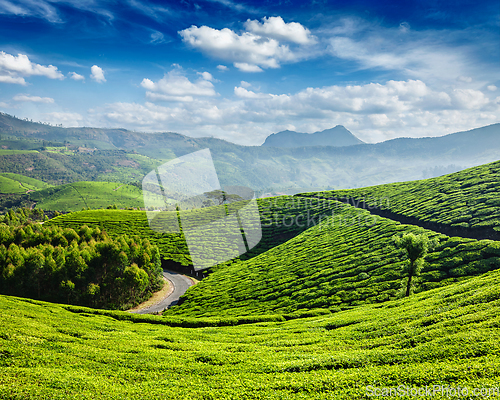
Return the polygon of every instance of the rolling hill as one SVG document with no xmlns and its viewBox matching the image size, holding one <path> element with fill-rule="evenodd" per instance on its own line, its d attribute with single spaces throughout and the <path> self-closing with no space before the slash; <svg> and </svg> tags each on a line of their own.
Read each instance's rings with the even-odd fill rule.
<svg viewBox="0 0 500 400">
<path fill-rule="evenodd" d="M 451 227 L 456 235 L 475 234 L 479 237 L 500 238 L 500 161 L 431 179 L 382 185 L 358 189 L 329 191 L 308 194 L 310 195 L 341 200 L 360 205 L 374 211 L 379 210 L 390 212 L 393 217 L 401 216 L 407 217 L 409 222 L 414 221 L 428 222 L 438 227 Z"/>
<path fill-rule="evenodd" d="M 110 206 L 115 206 L 118 208 L 144 208 L 143 194 L 142 190 L 135 186 L 113 182 L 77 182 L 69 184 L 61 185 L 56 187 L 40 190 L 30 194 L 30 199 L 36 203 L 36 208 L 54 211 L 79 211 L 85 208 L 98 209 L 104 209 Z"/>
<path fill-rule="evenodd" d="M 94 315 L 88 310 L 0 295 L 0 338 L 1 398 L 18 399 L 64 398 L 81 399 L 95 398 L 106 399 L 129 398 L 168 399 L 339 399 L 367 398 L 376 388 L 404 386 L 409 391 L 439 385 L 443 393 L 437 392 L 435 398 L 446 398 L 446 388 L 466 387 L 470 390 L 483 388 L 482 396 L 495 395 L 500 371 L 499 301 L 500 297 L 499 270 L 466 281 L 416 295 L 412 298 L 365 306 L 321 317 L 223 327 L 193 328 L 176 328 L 160 325 L 162 317 L 136 318 L 136 324 L 128 313 L 118 312 L 108 315 Z"/>
</svg>

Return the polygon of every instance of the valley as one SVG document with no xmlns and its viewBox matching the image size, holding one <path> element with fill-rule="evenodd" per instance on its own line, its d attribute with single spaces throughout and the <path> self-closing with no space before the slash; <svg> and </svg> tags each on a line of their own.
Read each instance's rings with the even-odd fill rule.
<svg viewBox="0 0 500 400">
<path fill-rule="evenodd" d="M 245 229 L 260 226 L 261 237 L 256 245 L 236 257 L 220 263 L 227 249 L 218 240 L 217 227 L 208 224 L 220 216 L 241 211 L 245 201 L 211 203 L 199 209 L 157 210 L 153 221 L 144 204 L 140 177 L 188 149 L 195 151 L 211 141 L 168 134 L 168 152 L 143 154 L 110 145 L 137 146 L 140 137 L 126 131 L 74 130 L 82 142 L 64 139 L 66 129 L 43 126 L 37 131 L 27 129 L 34 126 L 23 121 L 8 142 L 10 147 L 1 154 L 0 188 L 3 211 L 0 222 L 0 399 L 70 398 L 226 399 L 347 399 L 371 397 L 370 392 L 403 384 L 408 391 L 428 386 L 480 388 L 496 395 L 499 368 L 500 224 L 500 160 L 433 178 L 395 182 L 401 169 L 389 177 L 381 170 L 375 186 L 339 185 L 325 179 L 323 187 L 302 186 L 304 169 L 294 171 L 286 166 L 302 162 L 313 175 L 322 163 L 332 165 L 358 153 L 359 159 L 378 153 L 372 165 L 382 165 L 380 149 L 394 157 L 402 151 L 401 144 L 420 143 L 422 154 L 410 145 L 405 150 L 413 169 L 430 158 L 425 142 L 444 138 L 365 145 L 315 148 L 314 163 L 307 148 L 241 148 L 219 140 L 212 152 L 221 183 L 257 184 L 258 221 L 246 221 Z M 196 276 L 199 282 L 184 289 L 173 307 L 166 304 L 137 313 L 124 312 L 151 297 L 161 286 L 161 268 Z M 409 282 L 407 253 L 395 243 L 407 234 L 429 241 L 419 269 Z M 208 269 L 195 270 L 191 252 L 205 252 Z M 195 221 L 200 239 L 188 241 L 184 221 Z M 267 170 L 247 172 L 242 166 L 254 162 Z M 495 125 L 468 135 L 497 132 Z M 177 221 L 177 231 L 165 229 L 167 221 Z M 147 196 L 158 196 L 158 204 L 164 201 L 156 187 Z M 279 175 L 289 188 L 275 187 Z M 465 141 L 464 134 L 457 134 L 452 140 Z M 42 128 L 47 130 L 44 139 L 37 138 Z M 434 398 L 448 398 L 444 391 Z M 487 153 L 494 157 L 494 145 Z M 94 135 L 93 143 L 84 135 Z"/>
</svg>

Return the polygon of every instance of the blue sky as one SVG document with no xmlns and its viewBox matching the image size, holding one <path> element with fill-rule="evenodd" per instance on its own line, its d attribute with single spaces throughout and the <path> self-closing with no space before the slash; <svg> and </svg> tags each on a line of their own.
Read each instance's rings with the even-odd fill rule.
<svg viewBox="0 0 500 400">
<path fill-rule="evenodd" d="M 196 137 L 212 136 L 247 145 L 260 145 L 269 134 L 287 129 L 311 133 L 341 124 L 364 141 L 377 142 L 400 136 L 436 136 L 500 122 L 500 6 L 498 1 L 321 1 L 283 1 L 187 0 L 179 2 L 152 1 L 68 0 L 0 0 L 0 111 L 18 116 L 65 126 L 121 127 L 139 131 L 173 131 Z"/>
</svg>

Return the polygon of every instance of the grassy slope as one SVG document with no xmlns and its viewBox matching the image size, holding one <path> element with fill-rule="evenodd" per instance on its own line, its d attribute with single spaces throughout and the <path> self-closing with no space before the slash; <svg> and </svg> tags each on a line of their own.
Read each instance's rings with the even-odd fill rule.
<svg viewBox="0 0 500 400">
<path fill-rule="evenodd" d="M 438 385 L 473 388 L 498 386 L 500 374 L 500 272 L 494 271 L 466 281 L 419 294 L 409 299 L 387 302 L 381 305 L 368 305 L 322 317 L 227 327 L 191 329 L 118 321 L 106 316 L 72 313 L 58 305 L 0 296 L 0 369 L 0 398 L 17 399 L 251 399 L 343 399 L 366 398 L 366 385 L 395 387 L 401 384 L 416 387 Z M 447 398 L 439 395 L 432 398 Z"/>
<path fill-rule="evenodd" d="M 318 193 L 323 196 L 334 198 L 350 197 L 356 199 L 364 199 L 369 206 L 377 206 L 408 217 L 414 217 L 424 221 L 436 222 L 453 226 L 469 228 L 491 228 L 500 232 L 500 161 L 431 179 L 382 185 L 358 189 L 329 191 Z"/>
<path fill-rule="evenodd" d="M 51 186 L 51 185 L 36 179 L 13 173 L 0 173 L 0 178 L 2 178 L 1 188 L 0 192 L 5 193 L 24 193 L 29 190 L 38 190 L 47 188 Z M 11 187 L 10 191 L 5 191 L 10 189 L 8 188 Z M 8 183 L 8 180 L 13 181 Z"/>
<path fill-rule="evenodd" d="M 176 261 L 184 265 L 191 265 L 191 261 L 184 237 L 180 234 L 170 234 L 156 232 L 149 228 L 146 212 L 138 211 L 104 210 L 92 210 L 71 213 L 54 218 L 49 223 L 76 229 L 85 224 L 91 227 L 96 226 L 106 230 L 112 236 L 118 236 L 122 234 L 138 234 L 149 239 L 152 243 L 159 246 L 162 257 Z M 283 222 L 288 225 L 291 218 L 307 212 L 313 217 L 326 213 L 331 215 L 331 211 L 324 203 L 314 200 L 299 200 L 290 196 L 283 196 L 274 198 L 258 200 L 261 217 L 262 239 L 259 244 L 241 257 L 243 259 L 251 258 L 285 242 L 308 228 L 305 224 L 301 227 L 294 224 L 286 227 Z M 217 211 L 218 207 L 214 207 L 192 212 L 200 217 L 200 221 L 211 216 L 213 211 Z M 186 211 L 188 215 L 192 211 Z"/>
<path fill-rule="evenodd" d="M 21 185 L 20 183 L 14 180 L 7 177 L 3 176 L 0 175 L 0 194 L 16 194 L 25 193 L 26 191 Z"/>
<path fill-rule="evenodd" d="M 402 284 L 402 259 L 392 240 L 392 236 L 405 232 L 425 233 L 440 240 L 439 246 L 427 256 L 419 289 L 424 290 L 451 283 L 469 276 L 500 267 L 500 242 L 452 238 L 411 225 L 404 225 L 384 218 L 374 217 L 367 212 L 338 202 L 331 202 L 336 204 L 335 217 L 307 230 L 294 238 L 247 261 L 238 260 L 219 265 L 215 271 L 185 294 L 185 302 L 166 313 L 187 316 L 246 315 L 250 314 L 287 313 L 299 309 L 342 307 L 386 301 L 398 297 Z"/>
<path fill-rule="evenodd" d="M 118 208 L 135 207 L 144 207 L 142 190 L 134 186 L 113 182 L 77 182 L 71 184 L 61 185 L 57 187 L 39 191 L 31 194 L 30 198 L 38 203 L 35 207 L 47 210 L 70 211 L 78 211 L 84 208 L 105 208 L 110 205 L 115 204 Z"/>
</svg>

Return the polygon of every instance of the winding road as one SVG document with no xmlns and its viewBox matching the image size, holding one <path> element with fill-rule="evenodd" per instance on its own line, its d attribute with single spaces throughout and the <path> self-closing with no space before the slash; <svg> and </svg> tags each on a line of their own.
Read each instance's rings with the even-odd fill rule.
<svg viewBox="0 0 500 400">
<path fill-rule="evenodd" d="M 176 305 L 180 297 L 186 292 L 189 287 L 193 285 L 193 281 L 187 277 L 179 273 L 173 272 L 174 271 L 163 270 L 163 276 L 168 280 L 169 280 L 173 287 L 173 291 L 166 297 L 159 302 L 147 308 L 142 309 L 134 312 L 140 314 L 146 314 L 150 313 L 161 312 L 166 309 Z"/>
</svg>

